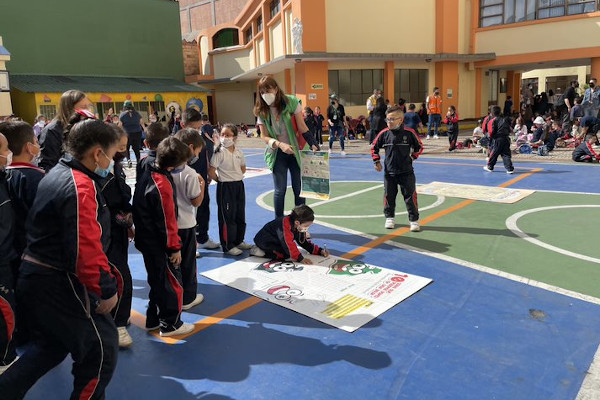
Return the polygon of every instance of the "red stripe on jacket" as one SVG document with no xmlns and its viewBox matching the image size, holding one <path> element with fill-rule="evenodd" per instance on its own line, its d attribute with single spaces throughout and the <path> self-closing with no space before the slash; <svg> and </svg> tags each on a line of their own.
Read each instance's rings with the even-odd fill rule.
<svg viewBox="0 0 600 400">
<path fill-rule="evenodd" d="M 594 157 L 598 160 L 600 157 L 594 150 L 590 142 L 588 141 L 586 141 L 586 145 L 588 149 Z"/>
<path fill-rule="evenodd" d="M 172 185 L 166 176 L 152 171 L 151 176 L 159 193 L 164 219 L 167 241 L 166 246 L 168 250 L 179 251 L 181 248 L 181 240 L 178 234 L 177 218 L 175 212 L 175 205 L 173 196 L 174 194 Z"/>
<path fill-rule="evenodd" d="M 96 187 L 94 181 L 84 173 L 78 170 L 72 169 L 73 176 L 77 195 L 78 211 L 78 220 L 77 233 L 78 241 L 76 273 L 81 283 L 85 285 L 88 290 L 103 299 L 101 283 L 103 273 L 114 280 L 107 258 L 103 250 L 101 240 L 102 232 L 102 228 L 98 220 L 98 205 Z M 113 292 L 109 298 L 114 294 Z"/>
<path fill-rule="evenodd" d="M 6 333 L 7 341 L 9 342 L 11 341 L 15 326 L 15 322 L 14 313 L 13 309 L 8 301 L 2 297 L 0 297 L 0 314 L 3 315 L 6 326 Z M 8 345 L 8 343 L 5 344 Z"/>
<path fill-rule="evenodd" d="M 382 130 L 381 130 L 374 140 L 373 140 L 371 148 L 371 152 L 372 158 L 374 162 L 379 161 L 380 161 L 380 155 L 375 153 L 374 150 L 374 148 L 380 136 L 384 133 L 390 130 L 388 129 L 390 128 L 386 128 Z"/>
<path fill-rule="evenodd" d="M 90 400 L 93 395 L 95 391 L 98 384 L 99 379 L 96 377 L 89 381 L 80 394 L 79 399 L 82 400 Z"/>
<path fill-rule="evenodd" d="M 288 248 L 291 259 L 298 260 L 302 259 L 301 254 L 296 245 L 294 240 L 294 236 L 292 232 L 291 221 L 291 216 L 287 216 L 283 218 L 283 232 L 285 243 Z"/>
</svg>

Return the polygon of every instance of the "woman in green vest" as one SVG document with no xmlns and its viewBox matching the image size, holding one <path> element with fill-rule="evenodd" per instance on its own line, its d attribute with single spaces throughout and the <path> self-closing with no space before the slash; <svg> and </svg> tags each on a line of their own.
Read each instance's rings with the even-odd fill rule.
<svg viewBox="0 0 600 400">
<path fill-rule="evenodd" d="M 303 120 L 302 109 L 299 99 L 291 95 L 285 95 L 273 78 L 267 76 L 260 79 L 258 86 L 258 94 L 254 108 L 254 114 L 257 118 L 257 124 L 261 133 L 261 137 L 267 145 L 265 152 L 265 161 L 272 172 L 274 184 L 274 199 L 275 217 L 282 217 L 284 213 L 284 203 L 287 186 L 287 175 L 289 170 L 296 206 L 305 204 L 305 199 L 300 197 L 301 185 L 301 176 L 300 169 L 301 163 L 300 150 L 308 150 L 309 146 L 314 151 L 318 150 L 319 146 Z"/>
</svg>

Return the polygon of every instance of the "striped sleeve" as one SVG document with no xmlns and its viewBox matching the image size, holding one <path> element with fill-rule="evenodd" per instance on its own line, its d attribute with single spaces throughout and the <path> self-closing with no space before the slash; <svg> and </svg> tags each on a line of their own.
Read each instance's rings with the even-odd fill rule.
<svg viewBox="0 0 600 400">
<path fill-rule="evenodd" d="M 166 249 L 173 252 L 178 252 L 181 248 L 181 240 L 178 234 L 178 229 L 173 188 L 170 182 L 166 176 L 155 172 L 152 172 L 151 176 L 157 189 L 159 197 L 162 216 L 163 219 L 162 224 L 164 228 L 164 234 L 166 237 Z"/>
<path fill-rule="evenodd" d="M 94 294 L 102 299 L 108 299 L 117 293 L 116 280 L 110 269 L 107 258 L 103 250 L 101 240 L 102 228 L 98 220 L 98 203 L 96 187 L 92 179 L 81 171 L 73 170 L 73 176 L 77 198 L 77 239 L 78 243 L 77 252 L 76 272 L 79 279 L 89 292 Z"/>
<path fill-rule="evenodd" d="M 389 128 L 386 128 L 379 132 L 379 133 L 375 139 L 372 144 L 371 151 L 372 158 L 374 163 L 380 162 L 380 158 L 379 151 L 381 147 L 380 139 L 383 134 L 389 130 Z"/>
</svg>

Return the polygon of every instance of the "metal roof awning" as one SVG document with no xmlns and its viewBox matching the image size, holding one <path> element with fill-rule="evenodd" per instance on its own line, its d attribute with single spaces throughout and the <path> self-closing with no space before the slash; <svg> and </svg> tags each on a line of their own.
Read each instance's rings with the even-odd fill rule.
<svg viewBox="0 0 600 400">
<path fill-rule="evenodd" d="M 205 88 L 184 83 L 175 79 L 165 78 L 112 77 L 76 76 L 38 75 L 26 75 L 10 74 L 11 86 L 23 92 L 32 93 L 40 92 L 43 93 L 62 93 L 71 89 L 75 89 L 90 93 L 100 93 L 104 92 L 119 93 L 136 93 L 155 92 L 159 93 L 180 92 L 211 92 Z"/>
<path fill-rule="evenodd" d="M 469 54 L 446 53 L 438 54 L 396 53 L 325 53 L 313 52 L 315 53 L 295 54 L 282 56 L 260 66 L 233 77 L 229 80 L 234 81 L 254 80 L 263 75 L 273 74 L 279 72 L 283 69 L 290 68 L 296 63 L 304 61 L 383 61 L 434 62 L 453 61 L 466 62 L 473 62 L 491 60 L 496 58 L 495 53 Z"/>
</svg>

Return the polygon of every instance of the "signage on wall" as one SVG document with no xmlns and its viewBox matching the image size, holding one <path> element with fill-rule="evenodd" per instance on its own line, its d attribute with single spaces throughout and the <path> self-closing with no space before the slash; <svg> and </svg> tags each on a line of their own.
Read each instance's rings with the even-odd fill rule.
<svg viewBox="0 0 600 400">
<path fill-rule="evenodd" d="M 308 96 L 308 100 L 316 100 L 317 98 L 317 94 L 315 93 L 309 93 Z"/>
<path fill-rule="evenodd" d="M 447 98 L 453 98 L 453 89 L 449 88 L 448 90 L 447 88 Z"/>
<path fill-rule="evenodd" d="M 324 85 L 322 84 L 311 84 L 311 89 L 316 90 L 322 90 L 324 87 Z"/>
</svg>

